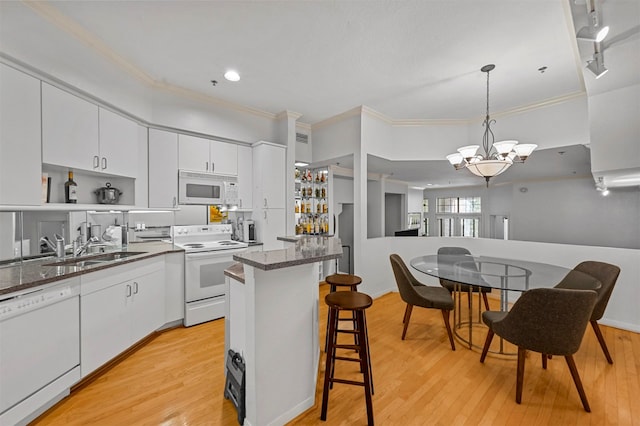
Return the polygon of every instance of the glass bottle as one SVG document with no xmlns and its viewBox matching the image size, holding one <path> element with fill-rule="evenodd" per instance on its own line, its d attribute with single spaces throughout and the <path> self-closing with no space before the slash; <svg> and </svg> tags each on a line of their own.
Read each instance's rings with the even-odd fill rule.
<svg viewBox="0 0 640 426">
<path fill-rule="evenodd" d="M 65 203 L 77 203 L 77 188 L 78 188 L 77 184 L 73 179 L 73 173 L 70 169 L 68 172 L 68 181 L 66 181 L 64 185 L 65 193 Z"/>
</svg>

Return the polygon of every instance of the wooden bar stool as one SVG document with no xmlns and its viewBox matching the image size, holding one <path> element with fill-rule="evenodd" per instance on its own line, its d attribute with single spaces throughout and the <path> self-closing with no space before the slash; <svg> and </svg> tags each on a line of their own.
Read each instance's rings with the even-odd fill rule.
<svg viewBox="0 0 640 426">
<path fill-rule="evenodd" d="M 372 403 L 373 385 L 365 310 L 371 306 L 373 302 L 372 298 L 366 294 L 355 291 L 343 291 L 326 294 L 325 301 L 329 309 L 329 331 L 328 348 L 326 352 L 326 359 L 321 418 L 324 422 L 327 417 L 328 398 L 330 389 L 334 383 L 338 383 L 364 386 L 367 411 L 367 418 L 369 426 L 374 424 Z M 363 382 L 334 378 L 335 365 L 335 360 L 358 362 L 363 376 Z M 338 319 L 340 311 L 351 311 L 355 314 L 356 322 L 354 329 L 340 329 Z M 337 340 L 338 333 L 354 334 L 358 337 L 357 344 L 338 344 Z M 336 355 L 336 349 L 357 350 L 358 358 Z"/>
<path fill-rule="evenodd" d="M 344 288 L 349 287 L 350 291 L 357 291 L 357 286 L 362 283 L 362 278 L 356 275 L 348 274 L 340 274 L 336 273 L 326 277 L 325 280 L 330 286 L 330 293 L 336 292 L 338 287 L 342 287 Z M 338 318 L 338 321 L 351 321 L 353 324 L 355 329 L 356 320 L 354 311 L 351 318 Z M 327 318 L 327 323 L 325 345 L 325 353 L 328 347 L 329 323 L 329 314 Z M 356 345 L 358 344 L 357 339 L 357 335 L 354 335 L 354 341 Z"/>
</svg>

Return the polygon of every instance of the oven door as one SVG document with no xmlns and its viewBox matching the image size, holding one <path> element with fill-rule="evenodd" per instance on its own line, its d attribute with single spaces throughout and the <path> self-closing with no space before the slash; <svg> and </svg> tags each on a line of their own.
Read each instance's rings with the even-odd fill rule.
<svg viewBox="0 0 640 426">
<path fill-rule="evenodd" d="M 246 251 L 246 247 L 241 249 L 231 249 L 206 252 L 185 253 L 185 302 L 192 302 L 223 295 L 225 294 L 225 278 L 224 271 L 235 262 L 232 255 Z"/>
</svg>

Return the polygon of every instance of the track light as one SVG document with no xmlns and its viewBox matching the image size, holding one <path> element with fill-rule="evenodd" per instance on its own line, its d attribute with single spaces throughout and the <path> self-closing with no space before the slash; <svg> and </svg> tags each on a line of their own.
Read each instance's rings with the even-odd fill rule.
<svg viewBox="0 0 640 426">
<path fill-rule="evenodd" d="M 600 42 L 604 40 L 607 35 L 609 31 L 609 26 L 599 27 L 584 26 L 586 27 L 581 28 L 576 35 L 578 39 L 596 42 Z"/>
<path fill-rule="evenodd" d="M 609 31 L 609 26 L 601 26 L 599 15 L 596 6 L 595 0 L 588 0 L 587 2 L 588 24 L 579 30 L 576 35 L 577 39 L 579 39 L 596 42 L 600 42 L 604 40 Z"/>
<path fill-rule="evenodd" d="M 605 67 L 603 53 L 596 47 L 592 60 L 587 62 L 586 68 L 590 70 L 594 74 L 596 79 L 598 79 L 608 72 L 608 69 Z"/>
</svg>

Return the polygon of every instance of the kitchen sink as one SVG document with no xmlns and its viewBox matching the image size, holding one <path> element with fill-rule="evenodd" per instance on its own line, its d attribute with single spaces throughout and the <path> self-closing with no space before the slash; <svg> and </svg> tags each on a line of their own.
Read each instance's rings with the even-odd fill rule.
<svg viewBox="0 0 640 426">
<path fill-rule="evenodd" d="M 82 257 L 67 259 L 43 265 L 46 266 L 76 266 L 81 267 L 92 266 L 104 263 L 125 259 L 129 257 L 148 253 L 146 252 L 128 252 L 114 252 Z"/>
</svg>

